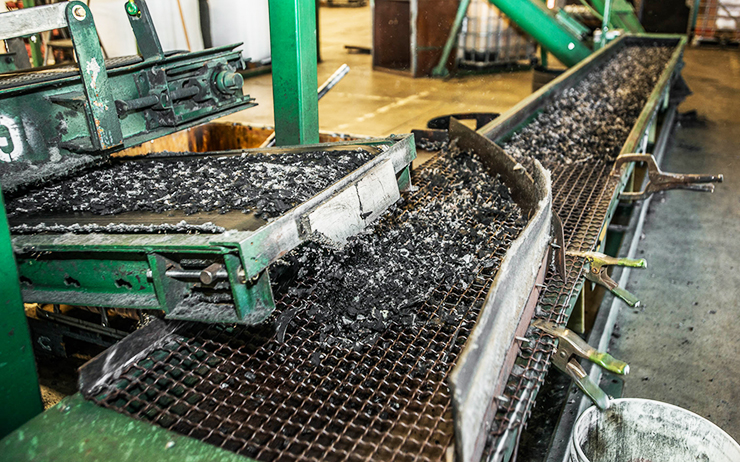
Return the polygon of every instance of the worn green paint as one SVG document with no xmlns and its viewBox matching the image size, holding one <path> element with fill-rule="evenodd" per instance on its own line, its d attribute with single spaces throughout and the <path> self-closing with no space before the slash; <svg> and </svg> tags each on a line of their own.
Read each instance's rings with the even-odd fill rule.
<svg viewBox="0 0 740 462">
<path fill-rule="evenodd" d="M 107 71 L 100 46 L 92 14 L 84 3 L 77 1 L 68 2 L 64 11 L 80 66 L 80 71 L 58 75 L 52 80 L 33 79 L 24 84 L 0 90 L 0 104 L 3 109 L 0 119 L 0 131 L 8 134 L 9 142 L 0 148 L 0 158 L 4 161 L 28 161 L 38 166 L 44 164 L 48 169 L 38 171 L 46 178 L 94 160 L 108 153 L 145 142 L 232 112 L 253 106 L 252 99 L 233 88 L 218 89 L 213 82 L 219 74 L 224 81 L 238 81 L 238 77 L 230 76 L 243 67 L 240 54 L 231 46 L 165 57 L 143 2 L 139 1 L 140 15 L 132 23 L 139 42 L 139 46 L 146 54 L 147 60 L 118 67 Z M 183 86 L 197 86 L 199 93 L 190 97 L 182 96 Z M 6 188 L 14 188 L 19 178 L 3 177 Z M 154 99 L 148 106 L 135 106 L 145 98 Z M 119 105 L 130 109 L 119 111 Z M 142 26 L 149 18 L 149 26 Z"/>
<path fill-rule="evenodd" d="M 209 444 L 127 417 L 84 400 L 82 396 L 78 394 L 63 399 L 59 404 L 43 413 L 0 441 L 0 459 L 17 462 L 73 461 L 78 462 L 95 461 L 139 462 L 144 461 L 171 462 L 249 462 L 253 460 Z"/>
<path fill-rule="evenodd" d="M 2 417 L 0 421 L 0 437 L 4 436 L 43 410 L 31 340 L 20 292 L 19 278 L 12 249 L 9 230 L 2 193 L 0 191 L 0 406 Z"/>
<path fill-rule="evenodd" d="M 580 37 L 576 36 L 571 28 L 565 25 L 556 17 L 557 13 L 547 9 L 539 0 L 488 0 L 493 4 L 521 28 L 564 64 L 569 67 L 573 66 L 591 54 L 591 49 L 582 42 Z"/>
<path fill-rule="evenodd" d="M 150 14 L 146 2 L 139 0 L 129 0 L 125 6 L 125 10 L 128 16 L 129 22 L 136 38 L 138 48 L 142 56 L 146 60 L 158 60 L 164 58 L 164 53 Z"/>
<path fill-rule="evenodd" d="M 318 129 L 317 64 L 315 0 L 270 0 L 269 6 L 275 127 L 276 133 L 276 145 L 281 146 L 317 143 L 319 139 Z"/>
<path fill-rule="evenodd" d="M 44 234 L 15 236 L 13 241 L 22 283 L 22 293 L 25 302 L 164 310 L 165 317 L 210 322 L 233 322 L 250 324 L 263 321 L 275 308 L 267 269 L 274 260 L 301 241 L 296 216 L 274 221 L 256 231 L 231 231 L 221 234 Z M 168 270 L 181 270 L 177 262 L 185 257 L 225 263 L 234 302 L 233 307 L 211 311 L 199 309 L 187 311 L 191 307 L 185 299 L 194 285 L 194 280 L 179 280 L 166 275 Z M 396 166 L 399 189 L 406 189 L 410 183 L 408 164 L 416 157 L 413 136 L 407 136 L 312 145 L 286 149 L 274 148 L 271 152 L 305 152 L 349 146 L 366 146 L 371 150 L 385 148 L 385 155 L 404 152 L 402 163 Z M 285 240 L 288 227 L 275 230 L 275 223 L 292 225 L 296 239 Z M 240 275 L 242 266 L 246 277 Z"/>
<path fill-rule="evenodd" d="M 452 27 L 450 31 L 441 56 L 439 62 L 432 71 L 432 75 L 436 77 L 445 77 L 449 75 L 449 72 L 447 68 L 447 62 L 451 51 L 457 41 L 459 30 L 467 12 L 471 0 L 461 0 Z"/>
<path fill-rule="evenodd" d="M 605 15 L 606 4 L 611 2 L 610 9 L 609 27 L 613 29 L 621 29 L 627 32 L 634 33 L 644 33 L 645 31 L 639 20 L 635 14 L 633 7 L 625 0 L 590 0 L 594 8 L 598 13 L 602 20 Z"/>
<path fill-rule="evenodd" d="M 88 121 L 93 147 L 97 150 L 106 150 L 122 145 L 122 132 L 108 80 L 105 62 L 100 45 L 92 14 L 86 5 L 79 1 L 70 1 L 66 9 L 68 26 L 78 61 L 84 90 L 88 103 L 88 108 L 92 117 Z M 85 15 L 75 15 L 72 11 L 84 11 Z"/>
</svg>

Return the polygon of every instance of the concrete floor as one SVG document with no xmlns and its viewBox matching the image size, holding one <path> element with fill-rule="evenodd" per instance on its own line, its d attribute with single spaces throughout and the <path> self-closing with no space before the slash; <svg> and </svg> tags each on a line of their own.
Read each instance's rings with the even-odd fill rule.
<svg viewBox="0 0 740 462">
<path fill-rule="evenodd" d="M 350 73 L 319 102 L 320 129 L 325 131 L 374 136 L 385 136 L 395 133 L 406 133 L 415 128 L 425 128 L 427 121 L 435 116 L 463 112 L 503 112 L 531 93 L 531 72 L 504 73 L 443 80 L 427 78 L 416 79 L 386 72 L 372 70 L 372 56 L 365 54 L 350 54 L 344 49 L 345 45 L 372 47 L 370 6 L 358 8 L 320 8 L 320 43 L 323 62 L 318 66 L 318 82 L 323 82 L 338 68 L 345 63 L 351 67 Z M 247 79 L 244 90 L 257 99 L 258 106 L 224 118 L 226 120 L 259 125 L 274 126 L 271 74 Z"/>
<path fill-rule="evenodd" d="M 712 421 L 740 442 L 740 332 L 738 318 L 740 309 L 740 158 L 740 50 L 693 48 L 686 51 L 683 75 L 694 93 L 679 107 L 680 113 L 696 109 L 700 123 L 685 123 L 675 134 L 662 166 L 665 171 L 684 172 L 724 173 L 725 183 L 717 185 L 714 195 L 671 190 L 652 201 L 638 253 L 648 261 L 648 269 L 631 273 L 628 290 L 638 296 L 645 306 L 640 310 L 622 309 L 618 320 L 621 336 L 612 341 L 612 355 L 630 363 L 631 373 L 626 379 L 624 395 L 665 401 L 690 410 Z"/>
<path fill-rule="evenodd" d="M 628 289 L 642 300 L 644 308 L 638 311 L 623 308 L 618 321 L 621 335 L 613 341 L 611 354 L 630 363 L 632 372 L 626 379 L 625 395 L 659 400 L 675 404 L 708 418 L 740 441 L 740 334 L 738 318 L 740 297 L 740 182 L 740 163 L 737 158 L 740 148 L 740 51 L 692 48 L 686 51 L 686 67 L 683 74 L 694 93 L 680 108 L 681 113 L 695 108 L 704 124 L 685 125 L 677 131 L 662 166 L 665 171 L 723 173 L 726 179 L 713 195 L 680 191 L 668 192 L 652 202 L 639 255 L 648 259 L 649 269 L 632 272 Z M 320 128 L 327 131 L 382 136 L 424 127 L 431 117 L 450 113 L 479 111 L 504 112 L 531 92 L 531 72 L 519 72 L 444 80 L 415 79 L 372 70 L 370 55 L 347 54 L 344 45 L 371 46 L 370 8 L 321 8 L 321 46 L 324 62 L 319 65 L 319 83 L 345 62 L 353 69 L 320 103 Z M 260 105 L 225 119 L 258 125 L 273 125 L 271 77 L 267 75 L 249 79 L 245 86 Z"/>
</svg>

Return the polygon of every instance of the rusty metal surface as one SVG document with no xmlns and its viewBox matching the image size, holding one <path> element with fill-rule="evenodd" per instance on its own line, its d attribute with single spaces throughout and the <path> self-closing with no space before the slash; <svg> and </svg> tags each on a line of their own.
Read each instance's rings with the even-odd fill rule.
<svg viewBox="0 0 740 462">
<path fill-rule="evenodd" d="M 454 437 L 451 398 L 446 378 L 472 330 L 498 267 L 481 268 L 470 285 L 457 284 L 447 291 L 440 285 L 419 310 L 418 319 L 430 319 L 411 329 L 392 324 L 368 350 L 360 351 L 340 345 L 329 346 L 321 340 L 321 324 L 308 313 L 315 300 L 313 280 L 303 279 L 295 290 L 276 294 L 276 317 L 293 309 L 296 315 L 284 335 L 278 334 L 272 323 L 235 327 L 184 323 L 170 339 L 125 369 L 119 377 L 87 393 L 97 404 L 262 461 L 289 460 L 444 460 Z M 517 229 L 513 218 L 500 220 L 500 234 L 491 227 L 490 254 L 501 260 L 515 236 L 503 228 Z M 420 189 L 406 198 L 407 202 L 427 201 L 440 195 L 440 187 L 414 180 Z M 453 321 L 434 322 L 442 313 L 454 310 L 464 315 Z M 443 169 L 439 172 L 453 181 L 452 173 Z M 426 168 L 440 168 L 433 162 Z"/>
<path fill-rule="evenodd" d="M 566 250 L 571 251 L 593 250 L 606 219 L 619 182 L 617 178 L 610 175 L 612 164 L 604 161 L 584 164 L 562 165 L 546 165 L 552 171 L 553 193 L 553 212 L 562 220 Z M 504 437 L 514 430 L 519 429 L 529 416 L 539 387 L 544 381 L 553 350 L 552 339 L 539 331 L 530 329 L 526 336 L 528 341 L 523 343 L 513 371 L 508 379 L 504 394 L 509 399 L 498 410 L 487 455 L 495 460 L 500 459 L 512 443 Z M 573 301 L 580 291 L 583 283 L 583 259 L 567 255 L 566 260 L 567 281 L 563 281 L 551 265 L 545 278 L 544 291 L 540 297 L 535 318 L 553 321 L 562 326 L 568 319 Z"/>
</svg>

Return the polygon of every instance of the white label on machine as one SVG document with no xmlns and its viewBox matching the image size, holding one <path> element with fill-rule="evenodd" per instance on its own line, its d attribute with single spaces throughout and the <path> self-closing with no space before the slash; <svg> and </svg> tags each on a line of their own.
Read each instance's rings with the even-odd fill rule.
<svg viewBox="0 0 740 462">
<path fill-rule="evenodd" d="M 4 115 L 0 115 L 0 161 L 9 162 L 16 160 L 22 155 L 23 146 L 20 134 L 20 130 L 16 122 L 11 118 Z"/>
<path fill-rule="evenodd" d="M 309 214 L 308 219 L 311 231 L 320 233 L 337 243 L 344 244 L 347 238 L 360 232 L 370 223 L 382 214 L 388 207 L 399 199 L 400 195 L 394 169 L 390 161 L 386 161 L 371 170 L 358 181 L 341 192 Z"/>
</svg>

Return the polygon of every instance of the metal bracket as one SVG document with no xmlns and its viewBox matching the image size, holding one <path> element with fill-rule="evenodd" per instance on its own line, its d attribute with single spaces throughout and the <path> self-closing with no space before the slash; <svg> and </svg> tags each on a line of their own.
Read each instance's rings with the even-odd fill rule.
<svg viewBox="0 0 740 462">
<path fill-rule="evenodd" d="M 0 39 L 14 38 L 65 27 L 69 29 L 80 70 L 81 77 L 87 102 L 86 113 L 92 149 L 97 151 L 109 149 L 121 145 L 123 141 L 122 129 L 117 114 L 108 80 L 105 62 L 92 15 L 87 5 L 79 1 L 71 1 L 66 3 L 61 3 L 31 8 L 5 13 L 0 17 Z"/>
<path fill-rule="evenodd" d="M 553 238 L 550 245 L 554 250 L 554 261 L 556 270 L 563 282 L 567 282 L 567 277 L 565 257 L 566 252 L 565 249 L 565 242 L 562 222 L 557 214 L 553 212 L 552 217 L 552 230 Z"/>
<path fill-rule="evenodd" d="M 585 275 L 586 279 L 603 286 L 610 290 L 613 294 L 620 298 L 632 307 L 640 306 L 640 302 L 636 297 L 626 290 L 619 287 L 617 283 L 607 274 L 607 266 L 624 266 L 638 268 L 647 268 L 647 263 L 645 259 L 638 259 L 616 258 L 597 252 L 567 252 L 570 255 L 584 258 L 589 267 Z"/>
<path fill-rule="evenodd" d="M 576 384 L 594 403 L 598 407 L 603 410 L 609 408 L 609 397 L 588 376 L 578 361 L 578 357 L 587 359 L 607 370 L 620 375 L 625 375 L 629 373 L 629 364 L 614 358 L 606 352 L 601 352 L 592 347 L 571 330 L 559 326 L 553 322 L 538 319 L 533 322 L 532 326 L 559 340 L 552 357 L 553 364 L 572 378 Z"/>
<path fill-rule="evenodd" d="M 619 173 L 621 165 L 632 162 L 644 162 L 647 164 L 649 180 L 644 190 L 640 192 L 625 192 L 620 195 L 620 199 L 637 201 L 646 199 L 651 196 L 654 192 L 677 189 L 682 189 L 706 192 L 714 192 L 714 185 L 704 183 L 719 183 L 723 182 L 723 175 L 678 174 L 662 172 L 652 154 L 640 154 L 634 153 L 620 155 L 615 161 L 614 168 L 614 172 Z"/>
</svg>

